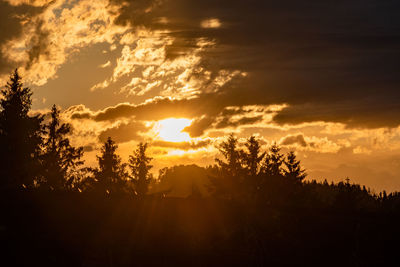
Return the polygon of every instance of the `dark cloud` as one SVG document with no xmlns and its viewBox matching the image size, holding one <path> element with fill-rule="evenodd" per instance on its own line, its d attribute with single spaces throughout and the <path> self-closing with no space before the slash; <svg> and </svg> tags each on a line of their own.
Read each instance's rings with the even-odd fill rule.
<svg viewBox="0 0 400 267">
<path fill-rule="evenodd" d="M 209 145 L 210 144 L 210 140 L 200 140 L 202 141 L 183 142 L 179 142 L 159 141 L 154 141 L 152 144 L 152 146 L 162 147 L 179 149 L 186 150 L 193 149 L 197 149 L 205 147 Z"/>
<path fill-rule="evenodd" d="M 83 147 L 83 151 L 86 152 L 91 152 L 95 150 L 95 148 L 93 144 L 91 145 L 86 145 Z"/>
<path fill-rule="evenodd" d="M 72 113 L 72 119 L 92 119 L 96 121 L 112 121 L 119 118 L 123 117 L 127 118 L 135 116 L 137 119 L 156 120 L 166 118 L 173 116 L 178 116 L 182 114 L 189 116 L 194 112 L 190 112 L 191 108 L 190 107 L 193 101 L 189 100 L 172 100 L 168 98 L 158 98 L 153 101 L 142 104 L 136 105 L 128 103 L 122 103 L 115 106 L 112 106 L 98 112 L 77 111 Z"/>
<path fill-rule="evenodd" d="M 0 1 L 0 46 L 2 46 L 7 42 L 15 38 L 20 36 L 22 32 L 22 23 L 25 22 L 29 23 L 29 19 L 33 16 L 43 11 L 44 7 L 35 7 L 27 5 L 23 5 L 13 6 L 8 3 L 4 1 Z M 18 62 L 9 62 L 0 51 L 0 73 L 9 73 L 11 69 L 18 67 Z"/>
<path fill-rule="evenodd" d="M 26 69 L 30 69 L 33 64 L 38 62 L 40 55 L 44 55 L 48 56 L 50 53 L 48 49 L 49 42 L 48 35 L 49 37 L 49 32 L 45 30 L 42 29 L 43 22 L 38 22 L 35 28 L 35 33 L 29 41 L 29 45 L 30 49 L 29 48 L 28 54 L 29 58 L 26 64 Z"/>
<path fill-rule="evenodd" d="M 142 104 L 136 105 L 128 103 L 122 103 L 97 112 L 90 112 L 82 110 L 80 105 L 79 108 L 70 108 L 72 115 L 70 116 L 74 119 L 92 119 L 96 121 L 111 121 L 123 117 L 129 118 L 134 117 L 139 120 L 158 120 L 171 117 L 187 117 L 191 118 L 195 117 L 199 117 L 204 114 L 209 114 L 210 116 L 214 116 L 218 114 L 227 106 L 231 104 L 241 104 L 237 101 L 231 102 L 234 99 L 226 98 L 224 94 L 203 94 L 196 98 L 175 100 L 168 98 L 156 98 L 151 101 L 148 101 Z"/>
<path fill-rule="evenodd" d="M 100 133 L 99 138 L 100 142 L 105 142 L 109 136 L 110 137 L 117 143 L 119 143 L 128 142 L 134 140 L 141 140 L 142 138 L 139 134 L 139 132 L 143 132 L 147 130 L 147 129 L 144 124 L 140 122 L 132 121 L 133 122 L 126 123 L 122 123 L 115 127 L 111 128 L 108 129 Z"/>
<path fill-rule="evenodd" d="M 292 145 L 296 144 L 301 146 L 303 147 L 307 147 L 308 145 L 304 138 L 303 134 L 300 134 L 296 135 L 291 135 L 284 137 L 282 141 L 279 143 L 282 145 Z"/>
<path fill-rule="evenodd" d="M 193 121 L 190 126 L 187 127 L 183 129 L 183 131 L 189 133 L 190 136 L 193 137 L 198 137 L 203 135 L 205 130 L 211 127 L 215 120 L 215 117 L 203 116 L 205 117 L 202 117 Z"/>
<path fill-rule="evenodd" d="M 251 124 L 262 121 L 263 117 L 262 115 L 258 115 L 260 116 L 250 117 L 245 117 L 241 118 L 238 120 L 232 120 L 228 117 L 225 117 L 217 123 L 215 127 L 216 129 L 220 129 L 230 127 L 237 127 L 241 125 Z"/>
<path fill-rule="evenodd" d="M 206 130 L 211 128 L 220 129 L 230 127 L 237 127 L 243 125 L 250 125 L 259 122 L 263 120 L 263 115 L 256 116 L 250 117 L 252 116 L 246 116 L 239 118 L 241 119 L 233 120 L 231 119 L 229 114 L 238 114 L 242 113 L 244 114 L 250 112 L 242 109 L 235 110 L 229 109 L 229 110 L 225 109 L 217 116 L 212 117 L 208 116 L 204 116 L 194 120 L 190 126 L 186 127 L 183 131 L 188 132 L 191 137 L 198 137 L 204 134 Z"/>
<path fill-rule="evenodd" d="M 237 103 L 237 105 L 254 104 L 286 103 L 290 106 L 274 119 L 279 123 L 298 123 L 304 121 L 336 121 L 363 127 L 395 126 L 400 124 L 400 108 L 392 102 L 400 101 L 400 78 L 399 74 L 400 48 L 400 2 L 374 0 L 302 1 L 292 0 L 272 1 L 206 0 L 202 1 L 188 0 L 164 0 L 162 1 L 122 1 L 126 4 L 122 9 L 117 23 L 123 24 L 142 25 L 152 29 L 167 29 L 169 34 L 175 36 L 175 41 L 168 49 L 171 57 L 187 53 L 195 46 L 197 38 L 204 38 L 215 41 L 217 45 L 213 48 L 204 50 L 202 66 L 215 74 L 222 69 L 246 71 L 249 75 L 242 79 L 236 79 L 219 90 L 225 93 L 219 106 Z M 201 28 L 201 22 L 211 18 L 217 19 L 222 23 L 220 28 Z M 207 106 L 202 115 L 211 113 L 213 106 Z M 336 107 L 341 107 L 338 115 L 333 114 Z"/>
<path fill-rule="evenodd" d="M 387 99 L 382 99 L 376 98 L 366 99 L 353 103 L 346 102 L 321 104 L 317 103 L 312 103 L 301 105 L 290 106 L 285 108 L 272 119 L 279 124 L 298 124 L 304 122 L 323 121 L 338 122 L 345 123 L 348 128 L 368 128 L 391 127 L 399 126 L 400 120 L 399 116 L 400 106 L 399 98 Z"/>
</svg>

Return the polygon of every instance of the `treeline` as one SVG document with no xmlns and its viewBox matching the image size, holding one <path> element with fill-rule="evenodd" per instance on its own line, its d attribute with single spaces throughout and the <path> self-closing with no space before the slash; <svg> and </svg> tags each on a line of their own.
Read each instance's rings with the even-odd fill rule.
<svg viewBox="0 0 400 267">
<path fill-rule="evenodd" d="M 32 100 L 32 93 L 29 88 L 23 87 L 20 76 L 16 69 L 5 88 L 1 90 L 0 109 L 0 190 L 39 190 L 62 191 L 93 191 L 107 194 L 128 193 L 143 197 L 147 192 L 151 177 L 149 173 L 150 167 L 149 163 L 151 159 L 146 154 L 147 144 L 140 143 L 137 148 L 129 158 L 129 164 L 122 163 L 120 158 L 116 153 L 117 145 L 109 137 L 102 147 L 98 158 L 98 168 L 92 168 L 84 167 L 83 156 L 83 147 L 74 147 L 67 136 L 71 133 L 71 125 L 67 123 L 62 123 L 60 119 L 60 111 L 54 104 L 51 110 L 49 123 L 44 123 L 44 115 L 30 115 Z"/>
</svg>

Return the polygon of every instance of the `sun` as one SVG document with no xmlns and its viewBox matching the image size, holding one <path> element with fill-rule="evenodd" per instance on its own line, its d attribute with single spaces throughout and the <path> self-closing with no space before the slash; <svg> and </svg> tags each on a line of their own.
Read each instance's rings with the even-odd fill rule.
<svg viewBox="0 0 400 267">
<path fill-rule="evenodd" d="M 192 120 L 184 118 L 168 118 L 170 119 L 165 119 L 157 122 L 155 128 L 159 138 L 165 141 L 172 142 L 186 142 L 191 140 L 190 136 L 187 132 L 182 132 L 183 129 L 191 124 Z"/>
</svg>

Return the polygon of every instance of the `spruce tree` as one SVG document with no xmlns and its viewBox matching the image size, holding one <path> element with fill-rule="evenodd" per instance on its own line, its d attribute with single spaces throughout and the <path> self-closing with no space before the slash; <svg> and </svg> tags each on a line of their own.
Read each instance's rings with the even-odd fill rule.
<svg viewBox="0 0 400 267">
<path fill-rule="evenodd" d="M 129 166 L 131 170 L 133 180 L 135 187 L 136 192 L 139 197 L 143 197 L 147 193 L 149 184 L 152 178 L 152 177 L 149 171 L 153 166 L 149 164 L 152 159 L 146 155 L 147 143 L 139 143 L 136 150 L 133 153 L 133 155 L 129 156 Z"/>
<path fill-rule="evenodd" d="M 253 136 L 251 136 L 247 141 L 245 145 L 247 149 L 247 151 L 243 153 L 244 162 L 249 176 L 254 177 L 257 175 L 260 167 L 261 163 L 265 156 L 265 151 L 263 154 L 261 151 L 261 146 L 258 140 Z"/>
<path fill-rule="evenodd" d="M 231 133 L 226 141 L 222 142 L 218 148 L 219 152 L 222 154 L 226 161 L 219 159 L 215 159 L 219 168 L 225 176 L 233 177 L 237 177 L 241 176 L 243 168 L 242 167 L 242 157 L 243 151 L 238 148 L 238 140 Z"/>
<path fill-rule="evenodd" d="M 96 191 L 101 191 L 99 192 L 109 194 L 114 193 L 122 193 L 125 189 L 127 177 L 128 175 L 125 170 L 126 165 L 121 163 L 121 158 L 115 153 L 118 147 L 112 139 L 109 136 L 101 149 L 101 155 L 97 157 L 99 167 L 94 170 L 94 174 L 96 182 L 94 185 Z"/>
<path fill-rule="evenodd" d="M 238 140 L 231 134 L 226 141 L 222 142 L 218 147 L 219 152 L 223 155 L 224 159 L 220 159 L 216 158 L 215 160 L 217 164 L 216 167 L 216 177 L 211 177 L 210 181 L 215 191 L 214 192 L 215 195 L 226 198 L 235 198 L 240 197 L 243 193 L 243 180 L 245 172 L 243 166 L 243 151 L 238 148 Z"/>
<path fill-rule="evenodd" d="M 295 154 L 293 151 L 289 152 L 284 163 L 286 167 L 284 171 L 284 175 L 289 179 L 295 182 L 299 182 L 303 181 L 306 176 L 305 170 L 301 168 L 299 159 L 298 161 Z"/>
<path fill-rule="evenodd" d="M 34 186 L 40 167 L 39 157 L 42 138 L 43 128 L 41 124 L 43 120 L 43 115 L 29 115 L 31 109 L 32 101 L 31 97 L 32 93 L 30 89 L 23 86 L 19 72 L 15 70 L 7 84 L 1 92 L 0 105 L 0 187 L 5 188 L 14 189 L 24 187 L 30 187 Z"/>
<path fill-rule="evenodd" d="M 275 143 L 269 148 L 269 151 L 266 156 L 265 159 L 264 163 L 262 167 L 262 171 L 265 175 L 270 176 L 275 176 L 273 177 L 281 176 L 283 171 L 282 170 L 282 165 L 284 161 L 284 155 L 280 153 L 281 148 Z"/>
<path fill-rule="evenodd" d="M 261 146 L 258 140 L 254 136 L 250 136 L 245 144 L 247 150 L 242 152 L 242 158 L 246 175 L 246 179 L 244 181 L 244 185 L 249 197 L 253 197 L 260 187 L 260 179 L 259 172 L 261 165 L 262 161 L 264 158 L 266 153 L 261 151 Z"/>
<path fill-rule="evenodd" d="M 45 125 L 46 135 L 43 147 L 42 161 L 43 175 L 43 179 L 46 185 L 51 189 L 57 189 L 55 190 L 65 189 L 66 185 L 74 178 L 74 171 L 76 171 L 78 166 L 82 165 L 84 163 L 81 159 L 83 155 L 83 147 L 73 147 L 67 135 L 71 133 L 71 125 L 67 123 L 60 123 L 60 112 L 54 104 L 51 111 L 51 119 L 48 125 Z"/>
</svg>

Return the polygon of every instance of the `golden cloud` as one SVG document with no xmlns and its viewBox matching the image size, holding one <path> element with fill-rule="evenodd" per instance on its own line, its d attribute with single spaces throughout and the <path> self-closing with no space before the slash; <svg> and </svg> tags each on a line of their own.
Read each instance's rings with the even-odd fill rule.
<svg viewBox="0 0 400 267">
<path fill-rule="evenodd" d="M 116 40 L 116 36 L 126 31 L 128 27 L 119 26 L 115 25 L 117 7 L 109 4 L 108 0 L 101 0 L 95 1 L 83 0 L 72 3 L 65 0 L 51 1 L 44 11 L 32 17 L 23 24 L 22 33 L 19 37 L 10 40 L 1 46 L 1 50 L 6 59 L 13 62 L 17 62 L 22 66 L 21 70 L 22 74 L 28 82 L 37 85 L 42 85 L 46 83 L 48 79 L 56 77 L 57 70 L 73 53 L 82 48 L 93 44 L 106 42 L 111 44 Z M 13 1 L 14 4 L 21 4 L 26 1 Z M 46 1 L 31 2 L 40 5 Z"/>
</svg>

